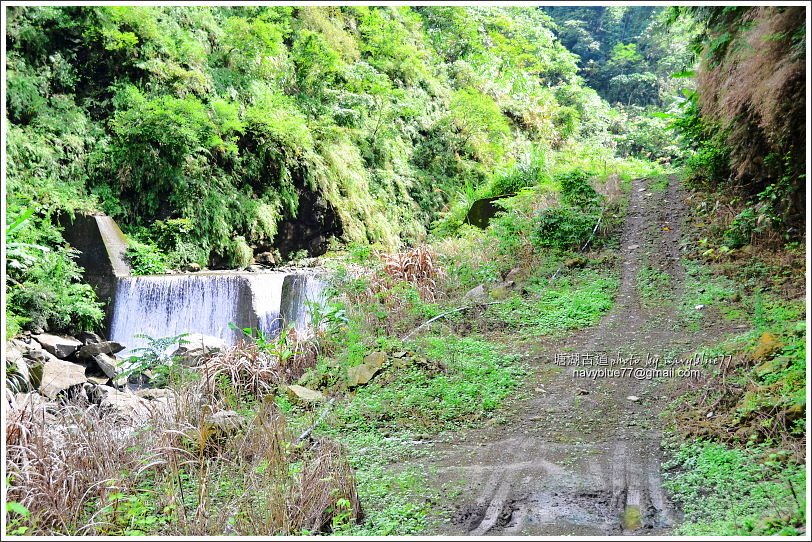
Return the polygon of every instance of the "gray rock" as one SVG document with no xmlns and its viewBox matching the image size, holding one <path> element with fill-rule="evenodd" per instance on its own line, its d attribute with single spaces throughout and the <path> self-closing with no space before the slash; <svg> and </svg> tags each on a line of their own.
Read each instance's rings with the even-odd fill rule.
<svg viewBox="0 0 812 542">
<path fill-rule="evenodd" d="M 81 342 L 71 337 L 46 333 L 34 336 L 36 340 L 46 351 L 59 358 L 64 359 L 68 357 L 78 350 L 78 348 L 82 346 Z"/>
<path fill-rule="evenodd" d="M 481 284 L 470 290 L 464 295 L 464 299 L 470 301 L 478 303 L 483 303 L 488 301 L 489 297 L 484 285 L 485 284 Z"/>
<path fill-rule="evenodd" d="M 110 341 L 102 341 L 102 342 L 87 344 L 79 348 L 77 352 L 77 357 L 80 359 L 90 359 L 100 354 L 114 354 L 124 350 L 125 347 L 119 343 Z"/>
<path fill-rule="evenodd" d="M 321 392 L 297 385 L 289 385 L 287 389 L 288 395 L 291 399 L 301 401 L 307 403 L 324 401 L 325 397 Z"/>
<path fill-rule="evenodd" d="M 182 271 L 189 272 L 198 272 L 201 270 L 201 266 L 199 264 L 192 262 L 184 267 Z"/>
<path fill-rule="evenodd" d="M 233 432 L 237 430 L 244 424 L 245 420 L 242 415 L 234 411 L 228 410 L 223 411 L 219 411 L 206 416 L 205 420 L 205 424 L 211 428 L 226 433 Z"/>
<path fill-rule="evenodd" d="M 106 409 L 114 414 L 132 421 L 142 421 L 149 417 L 151 412 L 148 402 L 142 398 L 129 391 L 120 391 L 108 386 L 98 386 L 96 389 L 101 395 L 100 405 L 102 409 Z"/>
<path fill-rule="evenodd" d="M 38 391 L 43 395 L 51 399 L 55 399 L 59 393 L 64 391 L 73 386 L 80 385 L 87 381 L 85 374 L 85 368 L 81 365 L 58 359 L 44 363 L 42 370 L 42 375 Z"/>
<path fill-rule="evenodd" d="M 216 337 L 200 334 L 191 334 L 185 337 L 185 343 L 181 345 L 171 355 L 180 357 L 181 361 L 185 366 L 194 367 L 201 365 L 207 359 L 217 353 L 226 349 L 227 345 L 225 341 Z"/>
<path fill-rule="evenodd" d="M 77 340 L 80 340 L 84 345 L 100 343 L 104 340 L 98 335 L 94 333 L 85 331 L 86 332 L 81 332 L 76 335 Z"/>
<path fill-rule="evenodd" d="M 12 345 L 6 350 L 6 384 L 13 392 L 27 392 L 31 387 L 31 372 L 28 364 L 22 353 Z"/>
<path fill-rule="evenodd" d="M 379 367 L 371 366 L 364 363 L 357 366 L 347 369 L 348 381 L 348 386 L 352 387 L 367 384 L 380 369 Z"/>
<path fill-rule="evenodd" d="M 99 353 L 92 358 L 101 371 L 110 379 L 115 379 L 119 373 L 119 368 L 122 361 L 109 354 L 103 353 Z"/>
</svg>

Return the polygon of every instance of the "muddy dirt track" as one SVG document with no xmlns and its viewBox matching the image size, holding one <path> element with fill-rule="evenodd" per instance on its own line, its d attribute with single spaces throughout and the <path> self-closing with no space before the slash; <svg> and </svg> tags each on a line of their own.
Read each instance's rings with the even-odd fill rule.
<svg viewBox="0 0 812 542">
<path fill-rule="evenodd" d="M 634 180 L 621 242 L 620 288 L 613 308 L 600 323 L 555 344 L 540 345 L 533 362 L 537 369 L 526 385 L 531 397 L 515 404 L 512 419 L 505 425 L 464 432 L 449 442 L 436 444 L 434 456 L 425 466 L 438 474 L 435 481 L 465 484 L 455 502 L 449 505 L 452 520 L 441 526 L 438 535 L 592 535 L 667 534 L 680 518 L 662 489 L 662 420 L 657 416 L 667 403 L 660 380 L 633 377 L 628 370 L 620 377 L 573 378 L 572 370 L 609 369 L 596 364 L 602 352 L 609 360 L 621 358 L 687 354 L 719 332 L 708 327 L 692 335 L 676 328 L 677 306 L 685 274 L 680 263 L 680 229 L 685 207 L 675 178 L 664 192 L 650 190 L 647 180 Z M 670 274 L 671 301 L 646 306 L 638 295 L 636 281 L 638 270 L 645 264 Z M 573 367 L 574 355 L 593 354 L 592 365 L 578 360 Z"/>
</svg>

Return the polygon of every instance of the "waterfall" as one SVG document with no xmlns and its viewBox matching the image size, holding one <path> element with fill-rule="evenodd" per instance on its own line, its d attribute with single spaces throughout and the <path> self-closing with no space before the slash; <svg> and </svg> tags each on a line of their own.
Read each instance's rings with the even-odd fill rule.
<svg viewBox="0 0 812 542">
<path fill-rule="evenodd" d="M 297 331 L 302 333 L 311 323 L 311 313 L 309 304 L 314 302 L 322 306 L 325 302 L 325 291 L 326 283 L 321 279 L 315 276 L 302 274 L 291 274 L 286 276 L 282 290 L 282 300 L 280 311 L 283 320 L 288 323 L 293 322 Z"/>
<path fill-rule="evenodd" d="M 311 275 L 278 272 L 260 273 L 200 273 L 192 275 L 160 275 L 119 278 L 114 304 L 110 332 L 111 339 L 126 346 L 128 350 L 147 345 L 147 340 L 137 335 L 147 335 L 154 338 L 173 336 L 183 333 L 200 333 L 220 338 L 233 345 L 242 335 L 241 328 L 258 328 L 271 337 L 279 333 L 283 323 L 293 323 L 298 331 L 303 332 L 308 328 L 310 315 L 306 301 L 324 302 L 324 280 Z M 231 323 L 240 329 L 232 329 Z"/>
</svg>

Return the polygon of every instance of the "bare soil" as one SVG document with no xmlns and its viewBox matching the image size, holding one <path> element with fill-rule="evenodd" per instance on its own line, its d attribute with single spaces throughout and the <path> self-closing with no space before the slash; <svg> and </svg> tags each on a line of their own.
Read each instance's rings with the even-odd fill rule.
<svg viewBox="0 0 812 542">
<path fill-rule="evenodd" d="M 633 181 L 621 243 L 620 285 L 614 307 L 599 324 L 560 341 L 546 341 L 533 349 L 534 370 L 526 385 L 529 397 L 515 401 L 508 423 L 454 434 L 444 442 L 435 442 L 431 459 L 422 460 L 421 467 L 428 469 L 438 487 L 449 483 L 463 486 L 458 496 L 446 506 L 451 519 L 436 528 L 438 535 L 592 535 L 667 534 L 681 518 L 663 490 L 661 470 L 663 421 L 657 416 L 669 401 L 666 394 L 669 378 L 636 378 L 629 373 L 619 377 L 583 378 L 573 376 L 573 369 L 601 369 L 597 366 L 560 366 L 556 354 L 606 354 L 607 358 L 688 355 L 710 339 L 718 340 L 721 325 L 710 318 L 699 332 L 689 333 L 678 325 L 677 305 L 681 296 L 684 274 L 680 257 L 681 225 L 686 212 L 677 179 L 671 178 L 665 191 L 650 190 L 646 179 Z M 660 303 L 643 303 L 637 291 L 637 272 L 645 263 L 670 274 L 669 292 Z"/>
</svg>

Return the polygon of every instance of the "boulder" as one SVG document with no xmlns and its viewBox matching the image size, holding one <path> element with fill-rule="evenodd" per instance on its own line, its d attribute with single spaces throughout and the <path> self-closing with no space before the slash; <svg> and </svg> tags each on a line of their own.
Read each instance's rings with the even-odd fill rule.
<svg viewBox="0 0 812 542">
<path fill-rule="evenodd" d="M 190 334 L 185 337 L 184 342 L 179 348 L 174 351 L 172 355 L 179 357 L 184 365 L 190 367 L 196 367 L 200 365 L 208 358 L 217 353 L 226 349 L 227 345 L 225 341 L 216 337 L 200 334 Z"/>
<path fill-rule="evenodd" d="M 488 301 L 489 297 L 484 285 L 485 284 L 480 284 L 467 292 L 464 296 L 465 300 L 477 303 L 484 303 Z"/>
<path fill-rule="evenodd" d="M 28 391 L 31 386 L 31 373 L 27 362 L 23 355 L 23 353 L 13 346 L 9 346 L 6 351 L 6 383 L 10 389 L 16 392 L 23 392 Z"/>
<path fill-rule="evenodd" d="M 357 366 L 347 369 L 348 383 L 349 387 L 354 387 L 368 383 L 372 378 L 380 369 L 380 367 L 375 367 L 363 363 Z"/>
<path fill-rule="evenodd" d="M 78 350 L 82 346 L 81 342 L 71 337 L 46 333 L 34 336 L 35 339 L 46 351 L 60 359 L 64 359 L 70 356 Z"/>
<path fill-rule="evenodd" d="M 109 354 L 104 353 L 100 353 L 93 356 L 93 360 L 102 372 L 110 379 L 115 379 L 119 373 L 119 367 L 122 361 Z"/>
<path fill-rule="evenodd" d="M 263 252 L 256 255 L 255 258 L 255 262 L 260 265 L 269 266 L 276 265 L 277 261 L 272 252 Z"/>
<path fill-rule="evenodd" d="M 119 343 L 110 341 L 101 341 L 101 342 L 86 344 L 79 348 L 77 352 L 77 357 L 80 359 L 90 359 L 100 354 L 114 354 L 124 350 L 125 347 Z"/>
<path fill-rule="evenodd" d="M 774 334 L 767 332 L 765 332 L 760 336 L 757 344 L 750 354 L 749 359 L 755 363 L 762 363 L 770 359 L 781 349 L 782 345 Z"/>
<path fill-rule="evenodd" d="M 81 332 L 76 335 L 76 339 L 82 342 L 84 345 L 100 343 L 104 340 L 98 335 L 94 333 L 85 331 L 86 332 Z"/>
<path fill-rule="evenodd" d="M 515 282 L 511 280 L 508 280 L 498 283 L 491 287 L 489 293 L 489 297 L 496 300 L 499 300 L 507 298 L 512 290 L 515 289 Z"/>
<path fill-rule="evenodd" d="M 38 390 L 43 395 L 51 399 L 55 399 L 59 393 L 73 386 L 80 385 L 87 381 L 85 375 L 85 368 L 81 365 L 58 359 L 54 359 L 43 364 L 42 369 L 42 375 Z"/>
<path fill-rule="evenodd" d="M 363 363 L 368 366 L 372 367 L 381 368 L 386 361 L 387 357 L 385 353 L 379 351 L 377 352 L 373 352 L 369 354 L 364 358 Z"/>
<path fill-rule="evenodd" d="M 100 404 L 101 408 L 112 412 L 124 418 L 128 418 L 133 421 L 142 421 L 149 417 L 150 413 L 150 409 L 147 401 L 131 392 L 126 390 L 120 391 L 108 386 L 98 386 L 95 391 L 100 394 Z"/>
<path fill-rule="evenodd" d="M 51 402 L 45 397 L 35 392 L 29 393 L 17 393 L 8 396 L 11 404 L 11 408 L 17 410 L 27 410 L 32 411 L 38 408 L 44 408 L 50 410 L 56 410 L 57 406 L 56 404 Z"/>
<path fill-rule="evenodd" d="M 243 416 L 236 412 L 231 410 L 226 410 L 213 413 L 205 417 L 205 425 L 211 429 L 223 433 L 231 433 L 237 431 L 244 424 L 245 420 Z"/>
<path fill-rule="evenodd" d="M 297 385 L 289 385 L 287 388 L 288 396 L 293 400 L 309 403 L 320 402 L 326 398 L 321 392 Z"/>
</svg>

